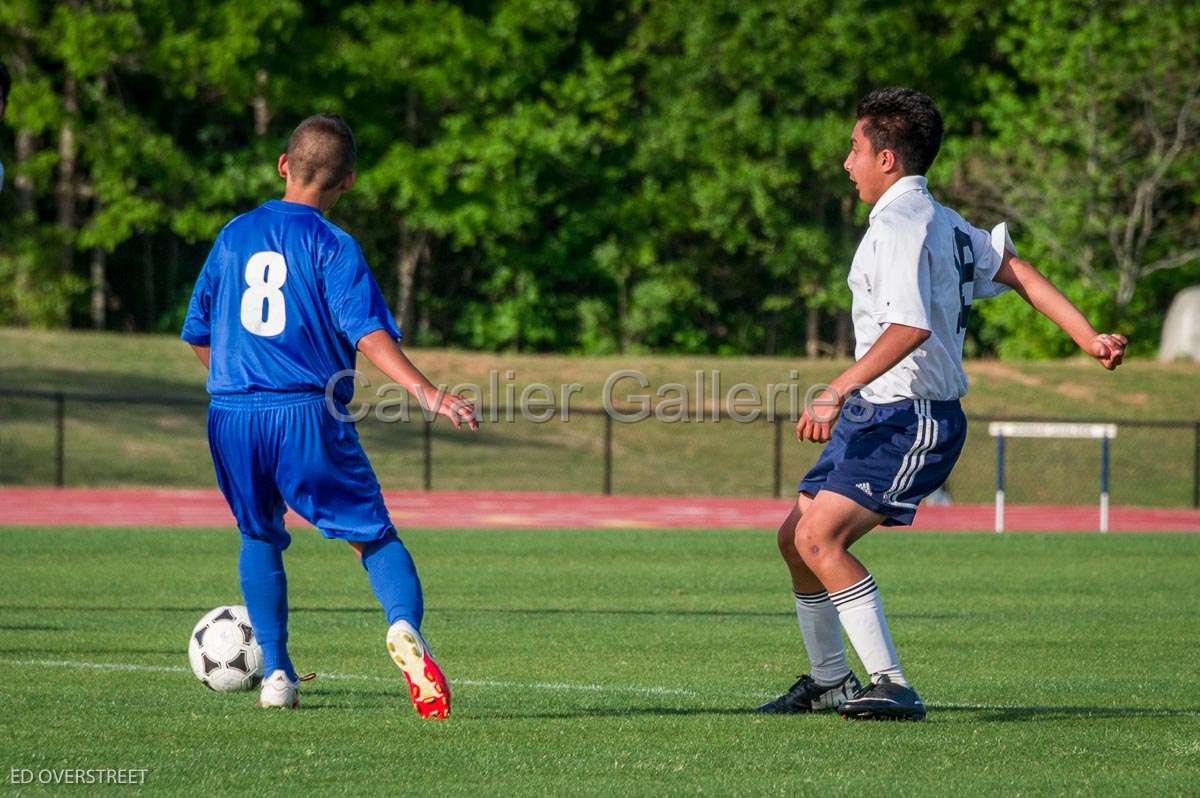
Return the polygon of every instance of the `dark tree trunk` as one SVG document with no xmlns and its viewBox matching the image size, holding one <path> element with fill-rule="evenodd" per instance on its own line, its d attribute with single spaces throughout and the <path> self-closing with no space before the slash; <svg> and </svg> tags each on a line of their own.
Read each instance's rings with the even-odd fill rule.
<svg viewBox="0 0 1200 798">
<path fill-rule="evenodd" d="M 618 352 L 624 355 L 631 343 L 628 322 L 628 300 L 629 290 L 628 285 L 629 279 L 625 274 L 618 277 L 616 319 Z"/>
<path fill-rule="evenodd" d="M 851 356 L 852 340 L 850 320 L 850 314 L 845 311 L 839 311 L 837 315 L 836 324 L 835 355 L 840 358 L 846 358 Z"/>
<path fill-rule="evenodd" d="M 255 94 L 253 102 L 254 131 L 256 136 L 262 137 L 267 134 L 271 118 L 271 114 L 266 94 L 266 89 L 268 81 L 268 73 L 262 69 L 258 69 L 255 74 Z"/>
<path fill-rule="evenodd" d="M 820 344 L 819 335 L 820 315 L 818 307 L 810 306 L 807 313 L 805 323 L 805 354 L 807 358 L 814 359 L 820 355 Z"/>
<path fill-rule="evenodd" d="M 23 174 L 20 167 L 32 158 L 37 148 L 37 138 L 33 132 L 24 128 L 18 130 L 15 137 L 15 154 L 18 171 L 12 182 L 18 194 L 18 206 L 23 213 L 30 214 L 36 212 L 36 198 L 33 182 L 27 175 Z M 24 77 L 31 59 L 28 48 L 22 41 L 16 47 L 16 53 L 11 62 L 13 69 L 17 76 Z"/>
<path fill-rule="evenodd" d="M 415 304 L 414 291 L 415 277 L 418 267 L 428 256 L 428 234 L 423 230 L 414 231 L 402 220 L 399 225 L 399 235 L 400 241 L 396 262 L 397 284 L 397 294 L 395 308 L 398 321 L 402 332 L 409 335 L 413 323 Z"/>
<path fill-rule="evenodd" d="M 427 261 L 429 253 L 429 238 L 426 230 L 414 230 L 402 219 L 398 222 L 399 243 L 396 260 L 396 281 L 395 314 L 402 333 L 406 336 L 412 336 L 415 317 L 415 280 L 418 269 L 423 261 Z M 416 93 L 410 89 L 405 96 L 405 129 L 407 142 L 415 146 L 418 140 L 419 120 Z"/>
<path fill-rule="evenodd" d="M 765 341 L 764 346 L 765 354 L 769 356 L 774 356 L 777 351 L 777 337 L 780 314 L 777 312 L 771 312 L 767 320 L 767 324 Z"/>
<path fill-rule="evenodd" d="M 419 266 L 421 294 L 426 300 L 417 306 L 417 335 L 416 340 L 421 341 L 429 340 L 428 336 L 432 323 L 429 305 L 433 290 L 433 271 L 432 262 L 434 255 L 431 246 L 427 251 L 427 256 Z"/>
<path fill-rule="evenodd" d="M 143 283 L 145 310 L 145 329 L 149 331 L 155 329 L 157 318 L 155 274 L 153 255 L 153 241 L 149 232 L 142 235 L 143 245 Z"/>
<path fill-rule="evenodd" d="M 179 251 L 179 238 L 173 233 L 168 233 L 167 244 L 166 275 L 163 282 L 166 287 L 168 302 L 174 301 L 172 295 L 178 285 L 177 276 L 178 276 L 180 256 Z"/>
<path fill-rule="evenodd" d="M 76 225 L 77 186 L 76 182 L 77 148 L 74 125 L 78 112 L 77 84 L 74 76 L 68 75 L 65 82 L 63 96 L 64 119 L 60 127 L 58 149 L 59 153 L 58 176 L 55 190 L 57 206 L 57 222 L 63 237 L 59 255 L 60 274 L 67 277 L 74 269 L 74 236 Z"/>
<path fill-rule="evenodd" d="M 29 160 L 34 155 L 36 147 L 36 140 L 34 134 L 25 128 L 17 132 L 15 142 L 16 165 L 18 166 L 18 171 L 13 183 L 17 192 L 19 209 L 25 214 L 32 214 L 36 209 L 36 198 L 32 180 L 20 170 L 20 166 Z"/>
<path fill-rule="evenodd" d="M 92 247 L 90 263 L 90 283 L 91 287 L 90 310 L 91 326 L 97 330 L 105 329 L 107 320 L 106 316 L 108 297 L 106 273 L 106 254 L 102 247 Z"/>
</svg>

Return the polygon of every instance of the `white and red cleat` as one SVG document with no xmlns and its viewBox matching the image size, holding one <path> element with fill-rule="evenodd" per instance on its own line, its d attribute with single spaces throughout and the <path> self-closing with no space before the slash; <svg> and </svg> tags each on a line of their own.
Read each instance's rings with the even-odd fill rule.
<svg viewBox="0 0 1200 798">
<path fill-rule="evenodd" d="M 412 703 L 421 717 L 431 719 L 445 719 L 449 717 L 451 697 L 448 682 L 419 632 L 406 621 L 400 620 L 390 626 L 386 639 L 388 652 L 393 661 L 402 671 L 408 684 Z"/>
</svg>

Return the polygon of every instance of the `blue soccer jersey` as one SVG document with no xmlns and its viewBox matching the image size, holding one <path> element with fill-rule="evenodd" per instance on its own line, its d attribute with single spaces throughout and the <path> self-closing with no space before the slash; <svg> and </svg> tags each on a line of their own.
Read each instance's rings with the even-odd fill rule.
<svg viewBox="0 0 1200 798">
<path fill-rule="evenodd" d="M 311 206 L 274 199 L 228 223 L 219 234 L 196 282 L 181 337 L 189 343 L 212 347 L 207 389 L 213 396 L 257 392 L 323 392 L 334 373 L 354 367 L 357 342 L 367 334 L 381 329 L 397 340 L 402 336 L 356 241 Z M 354 388 L 352 380 L 340 380 L 334 395 L 342 403 L 349 402 Z"/>
</svg>

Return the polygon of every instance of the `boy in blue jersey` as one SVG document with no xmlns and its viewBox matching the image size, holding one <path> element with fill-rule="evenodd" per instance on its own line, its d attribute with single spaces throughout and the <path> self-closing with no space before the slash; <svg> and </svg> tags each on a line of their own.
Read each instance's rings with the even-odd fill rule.
<svg viewBox="0 0 1200 798">
<path fill-rule="evenodd" d="M 874 91 L 861 101 L 844 166 L 863 201 L 872 207 L 869 224 L 849 271 L 857 358 L 800 417 L 797 439 L 827 444 L 816 464 L 799 484 L 796 504 L 778 530 L 778 546 L 790 572 L 798 621 L 811 668 L 784 694 L 759 709 L 773 714 L 837 710 L 846 718 L 921 720 L 926 708 L 903 672 L 889 631 L 874 578 L 848 548 L 876 526 L 911 525 L 919 502 L 943 484 L 961 453 L 967 424 L 958 400 L 968 389 L 961 352 L 972 302 L 1011 289 L 1070 336 L 1081 349 L 1111 371 L 1122 362 L 1127 341 L 1122 335 L 1098 333 L 1072 303 L 1029 263 L 1018 258 L 1004 224 L 983 232 L 934 199 L 923 177 L 939 150 L 943 131 L 941 116 L 931 99 L 911 89 L 895 88 Z M 841 632 L 845 631 L 871 680 L 863 688 L 848 666 Z"/>
<path fill-rule="evenodd" d="M 401 335 L 356 241 L 323 216 L 354 183 L 355 142 L 348 124 L 335 114 L 320 114 L 304 120 L 292 133 L 277 168 L 286 183 L 285 195 L 233 220 L 220 231 L 195 286 L 182 334 L 209 371 L 207 386 L 211 399 L 207 429 L 217 480 L 241 531 L 239 578 L 252 625 L 264 656 L 264 678 L 259 704 L 266 707 L 296 708 L 299 679 L 287 651 L 287 596 L 282 554 L 291 541 L 282 520 L 287 505 L 329 537 L 347 541 L 356 551 L 390 623 L 386 638 L 389 654 L 405 675 L 412 701 L 421 717 L 446 718 L 450 710 L 450 688 L 419 631 L 423 610 L 421 588 L 412 559 L 398 538 L 383 501 L 380 487 L 352 424 L 343 420 L 354 387 L 351 379 L 337 381 L 327 406 L 326 387 L 338 373 L 355 368 L 356 348 L 390 378 L 459 427 L 478 428 L 473 406 L 461 397 L 437 390 L 398 348 Z"/>
</svg>

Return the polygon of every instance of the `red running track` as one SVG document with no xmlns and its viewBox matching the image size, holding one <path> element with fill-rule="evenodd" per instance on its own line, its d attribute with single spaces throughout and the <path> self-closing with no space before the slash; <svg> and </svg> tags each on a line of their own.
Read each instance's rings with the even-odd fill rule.
<svg viewBox="0 0 1200 798">
<path fill-rule="evenodd" d="M 474 528 L 753 528 L 774 529 L 788 512 L 790 500 L 756 498 L 599 495 L 531 492 L 385 492 L 385 497 L 397 527 Z M 232 526 L 233 519 L 221 495 L 215 490 L 0 488 L 0 526 L 128 526 L 207 527 Z M 1009 506 L 1005 524 L 1011 531 L 1097 531 L 1099 510 L 1092 506 Z M 1147 532 L 1153 531 L 1200 532 L 1200 510 L 1113 507 L 1109 518 L 1112 531 Z M 913 528 L 921 530 L 992 531 L 995 509 L 990 505 L 923 506 Z M 299 526 L 305 523 L 290 512 L 286 522 Z"/>
</svg>

